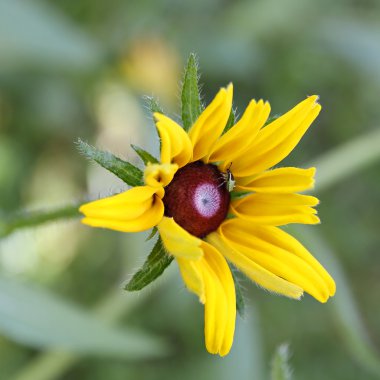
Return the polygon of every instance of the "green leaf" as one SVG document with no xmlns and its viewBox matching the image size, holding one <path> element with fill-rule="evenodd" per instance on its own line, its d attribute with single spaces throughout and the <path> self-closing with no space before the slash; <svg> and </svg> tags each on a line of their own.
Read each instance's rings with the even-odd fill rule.
<svg viewBox="0 0 380 380">
<path fill-rule="evenodd" d="M 198 66 L 197 59 L 195 54 L 190 54 L 185 71 L 181 96 L 182 106 L 182 115 L 183 127 L 186 131 L 190 129 L 200 115 L 202 111 L 201 100 L 199 91 L 198 78 Z"/>
<path fill-rule="evenodd" d="M 156 112 L 163 114 L 164 114 L 164 112 L 162 108 L 154 97 L 150 96 L 144 96 L 143 99 L 145 100 L 146 104 L 147 107 L 152 114 Z"/>
<path fill-rule="evenodd" d="M 282 344 L 277 348 L 272 360 L 271 376 L 271 380 L 291 380 L 292 376 L 291 375 L 292 372 L 288 364 L 289 360 L 289 350 L 287 344 Z"/>
<path fill-rule="evenodd" d="M 106 169 L 114 174 L 126 183 L 131 186 L 140 186 L 144 184 L 143 179 L 143 173 L 140 169 L 129 163 L 119 158 L 108 152 L 99 150 L 97 148 L 93 147 L 79 139 L 78 139 L 77 143 L 79 151 L 85 156 L 89 159 L 94 161 Z"/>
<path fill-rule="evenodd" d="M 141 158 L 145 165 L 149 164 L 150 163 L 159 163 L 159 161 L 148 152 L 141 148 L 136 145 L 132 144 L 131 145 L 131 146 L 138 155 Z"/>
<path fill-rule="evenodd" d="M 159 277 L 170 264 L 173 260 L 173 257 L 168 255 L 165 250 L 162 241 L 160 236 L 152 250 L 147 259 L 140 270 L 134 274 L 132 278 L 125 287 L 125 290 L 130 291 L 135 291 L 140 290 L 152 282 Z"/>
<path fill-rule="evenodd" d="M 232 108 L 231 111 L 229 118 L 223 131 L 223 134 L 227 132 L 228 130 L 232 128 L 235 123 L 235 112 Z"/>
<path fill-rule="evenodd" d="M 281 115 L 272 115 L 274 116 L 270 116 L 265 123 L 265 127 L 266 126 L 278 119 Z"/>
<path fill-rule="evenodd" d="M 239 274 L 240 272 L 235 268 L 231 266 L 230 267 L 233 278 L 235 287 L 236 299 L 236 308 L 239 315 L 243 318 L 245 314 L 245 302 L 240 283 Z"/>
<path fill-rule="evenodd" d="M 155 236 L 158 231 L 157 227 L 153 227 L 148 237 L 147 237 L 145 241 L 149 241 L 150 240 Z"/>
<path fill-rule="evenodd" d="M 83 309 L 76 305 L 69 302 L 38 287 L 16 281 L 4 276 L 0 276 L 0 329 L 2 334 L 13 340 L 26 345 L 41 349 L 58 348 L 79 354 L 86 354 L 133 359 L 140 359 L 165 355 L 167 348 L 161 340 L 138 330 L 134 327 L 130 329 L 113 327 L 97 318 L 94 314 Z"/>
</svg>

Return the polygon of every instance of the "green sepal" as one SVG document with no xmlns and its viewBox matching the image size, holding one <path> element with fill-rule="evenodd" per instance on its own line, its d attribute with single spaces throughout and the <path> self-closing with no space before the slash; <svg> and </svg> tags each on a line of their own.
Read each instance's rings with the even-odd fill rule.
<svg viewBox="0 0 380 380">
<path fill-rule="evenodd" d="M 243 295 L 242 288 L 240 284 L 239 273 L 237 269 L 231 266 L 230 267 L 235 287 L 236 301 L 236 308 L 238 313 L 241 318 L 243 318 L 245 314 L 245 300 Z"/>
<path fill-rule="evenodd" d="M 163 110 L 156 99 L 154 97 L 150 96 L 144 96 L 143 99 L 145 100 L 146 104 L 146 106 L 151 113 L 153 114 L 156 112 L 161 114 L 165 114 Z M 156 131 L 159 137 L 159 148 L 161 152 L 161 150 L 162 144 L 159 132 L 156 127 Z M 155 124 L 155 120 L 153 120 L 154 122 Z"/>
<path fill-rule="evenodd" d="M 135 273 L 124 289 L 128 291 L 134 291 L 141 290 L 159 277 L 170 264 L 174 260 L 173 256 L 169 256 L 166 252 L 162 242 L 161 238 L 159 237 L 156 243 L 144 264 L 143 264 L 142 268 Z"/>
<path fill-rule="evenodd" d="M 145 240 L 145 241 L 149 241 L 150 240 L 155 236 L 158 231 L 157 227 L 155 227 L 157 226 L 153 227 L 150 233 L 146 239 Z"/>
<path fill-rule="evenodd" d="M 200 94 L 198 80 L 199 77 L 198 72 L 198 65 L 196 55 L 192 53 L 189 57 L 185 70 L 183 82 L 182 87 L 181 97 L 182 105 L 182 117 L 183 127 L 187 132 L 198 118 L 202 111 L 201 99 Z"/>
<path fill-rule="evenodd" d="M 228 119 L 225 127 L 222 134 L 226 133 L 226 132 L 234 126 L 235 122 L 235 112 L 232 108 L 230 114 L 230 115 Z"/>
<path fill-rule="evenodd" d="M 136 145 L 132 144 L 131 145 L 131 146 L 144 163 L 146 165 L 150 163 L 155 164 L 160 162 L 148 152 Z"/>
<path fill-rule="evenodd" d="M 246 191 L 234 191 L 230 193 L 231 195 L 231 200 L 233 200 L 241 198 L 245 196 L 246 196 L 252 192 Z"/>
<path fill-rule="evenodd" d="M 148 109 L 152 114 L 156 112 L 163 114 L 164 114 L 164 112 L 162 108 L 154 97 L 150 96 L 144 96 L 143 98 L 146 104 L 146 106 Z"/>
<path fill-rule="evenodd" d="M 279 114 L 271 116 L 270 116 L 265 123 L 264 127 L 265 126 L 266 126 L 271 123 L 273 122 L 281 116 L 282 115 L 277 115 Z"/>
<path fill-rule="evenodd" d="M 130 163 L 125 161 L 110 153 L 105 151 L 99 150 L 97 148 L 93 147 L 79 139 L 78 138 L 77 144 L 79 152 L 89 159 L 94 161 L 107 170 L 114 174 L 127 184 L 131 186 L 140 186 L 144 184 L 143 177 L 143 172 L 138 168 Z"/>
</svg>

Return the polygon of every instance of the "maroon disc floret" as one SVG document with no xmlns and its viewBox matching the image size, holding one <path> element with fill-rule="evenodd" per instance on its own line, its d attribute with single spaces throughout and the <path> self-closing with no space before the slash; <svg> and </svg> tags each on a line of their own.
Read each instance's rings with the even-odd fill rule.
<svg viewBox="0 0 380 380">
<path fill-rule="evenodd" d="M 214 165 L 196 161 L 178 170 L 170 184 L 165 189 L 165 195 L 163 199 L 165 210 L 165 216 L 173 217 L 176 223 L 177 223 L 191 234 L 201 238 L 216 230 L 227 216 L 230 200 L 230 194 L 226 187 L 224 175 Z"/>
</svg>

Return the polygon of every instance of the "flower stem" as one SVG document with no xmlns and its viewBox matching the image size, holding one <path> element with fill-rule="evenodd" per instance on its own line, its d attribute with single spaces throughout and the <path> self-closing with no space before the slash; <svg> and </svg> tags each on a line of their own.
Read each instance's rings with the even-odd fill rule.
<svg viewBox="0 0 380 380">
<path fill-rule="evenodd" d="M 291 380 L 291 370 L 289 366 L 289 349 L 287 344 L 283 344 L 278 347 L 277 348 L 275 353 L 272 359 L 271 374 L 271 380 Z"/>
<path fill-rule="evenodd" d="M 335 251 L 329 244 L 323 235 L 312 229 L 302 226 L 293 226 L 289 229 L 293 234 L 306 244 L 314 253 L 317 258 L 327 266 L 336 282 L 337 288 L 337 292 L 333 299 L 328 304 L 332 312 L 333 317 L 342 339 L 351 355 L 357 362 L 370 373 L 379 378 L 380 374 L 380 354 L 373 344 L 370 334 L 363 320 L 355 299 L 346 276 Z"/>
<path fill-rule="evenodd" d="M 368 165 L 380 158 L 380 127 L 364 135 L 350 141 L 322 155 L 310 163 L 310 166 L 314 166 L 317 168 L 316 179 L 316 190 L 319 191 L 325 190 L 348 177 Z"/>
<path fill-rule="evenodd" d="M 74 218 L 80 216 L 78 209 L 80 204 L 73 204 L 51 210 L 43 211 L 38 211 L 18 213 L 12 215 L 4 218 L 2 218 L 0 213 L 0 239 L 5 237 L 9 235 L 16 230 L 24 228 L 32 227 L 40 225 L 48 222 L 63 219 Z"/>
</svg>

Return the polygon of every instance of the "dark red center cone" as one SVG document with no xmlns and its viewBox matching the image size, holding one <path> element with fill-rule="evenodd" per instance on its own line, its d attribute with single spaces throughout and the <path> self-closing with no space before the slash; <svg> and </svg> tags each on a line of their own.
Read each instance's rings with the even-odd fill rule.
<svg viewBox="0 0 380 380">
<path fill-rule="evenodd" d="M 225 180 L 222 173 L 218 170 L 216 166 L 199 161 L 189 164 L 178 170 L 170 184 L 165 189 L 165 195 L 163 199 L 165 207 L 165 216 L 173 217 L 176 222 L 191 234 L 201 238 L 216 230 L 227 216 L 230 200 L 230 194 L 226 187 Z"/>
</svg>

